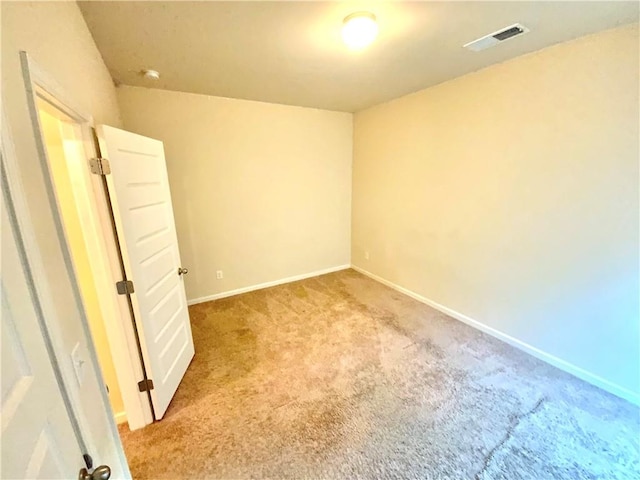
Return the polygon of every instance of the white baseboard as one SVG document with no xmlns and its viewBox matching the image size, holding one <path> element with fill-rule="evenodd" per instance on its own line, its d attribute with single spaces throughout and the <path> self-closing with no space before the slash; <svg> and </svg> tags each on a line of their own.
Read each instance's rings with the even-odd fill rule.
<svg viewBox="0 0 640 480">
<path fill-rule="evenodd" d="M 121 424 L 127 422 L 127 417 L 126 412 L 119 412 L 114 414 L 116 424 Z"/>
<path fill-rule="evenodd" d="M 188 305 L 193 305 L 206 302 L 228 297 L 266 288 L 293 282 L 306 279 L 351 268 L 351 264 L 346 264 L 303 274 L 263 283 L 241 288 L 219 293 L 187 300 Z"/>
<path fill-rule="evenodd" d="M 350 265 L 352 268 L 366 276 L 429 306 L 451 317 L 467 324 L 542 360 L 562 370 L 636 405 L 640 406 L 640 394 L 623 387 L 561 359 L 487 325 L 458 312 L 405 288 L 354 265 Z"/>
</svg>

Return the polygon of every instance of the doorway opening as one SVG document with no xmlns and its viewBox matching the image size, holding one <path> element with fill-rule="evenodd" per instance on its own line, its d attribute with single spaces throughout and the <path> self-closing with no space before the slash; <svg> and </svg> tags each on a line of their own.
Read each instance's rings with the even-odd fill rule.
<svg viewBox="0 0 640 480">
<path fill-rule="evenodd" d="M 91 193 L 86 190 L 86 155 L 82 139 L 81 127 L 65 114 L 42 99 L 38 99 L 38 112 L 50 166 L 52 180 L 84 307 L 109 399 L 116 423 L 121 424 L 127 422 L 127 415 L 106 329 L 106 322 L 116 320 L 112 318 L 105 318 L 104 309 L 99 300 L 100 290 L 90 260 L 90 244 L 96 240 L 90 238 L 93 232 L 87 227 L 92 221 L 86 195 Z M 82 376 L 82 364 L 74 364 L 74 369 L 78 377 Z"/>
<path fill-rule="evenodd" d="M 145 376 L 139 349 L 136 329 L 126 296 L 116 295 L 115 283 L 121 279 L 122 261 L 118 245 L 114 236 L 110 210 L 101 180 L 89 171 L 89 162 L 94 146 L 89 124 L 69 114 L 42 91 L 35 94 L 35 104 L 52 187 L 65 238 L 96 355 L 115 422 L 119 424 L 127 423 L 130 429 L 140 428 L 154 421 L 149 396 L 137 388 L 138 380 Z M 83 358 L 70 353 L 76 379 L 80 385 L 86 366 Z"/>
<path fill-rule="evenodd" d="M 108 411 L 110 404 L 115 421 L 128 423 L 130 429 L 135 430 L 163 417 L 195 353 L 183 279 L 187 271 L 181 264 L 163 145 L 160 141 L 105 125 L 94 126 L 93 120 L 74 104 L 56 82 L 34 64 L 25 52 L 21 52 L 30 112 L 53 217 L 64 260 L 81 314 L 82 328 L 88 344 L 78 352 L 71 341 L 67 347 L 70 351 L 56 351 L 57 360 L 73 366 L 69 376 L 76 376 L 75 388 L 79 400 L 98 393 L 102 404 Z M 102 392 L 94 391 L 81 392 L 83 371 L 89 367 L 105 387 Z"/>
</svg>

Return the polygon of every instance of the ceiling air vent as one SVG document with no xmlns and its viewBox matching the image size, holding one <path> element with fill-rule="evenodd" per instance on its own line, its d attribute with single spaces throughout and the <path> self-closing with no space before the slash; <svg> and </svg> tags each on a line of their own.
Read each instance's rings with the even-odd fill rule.
<svg viewBox="0 0 640 480">
<path fill-rule="evenodd" d="M 473 51 L 480 51 L 496 45 L 501 42 L 505 41 L 519 35 L 529 32 L 528 28 L 519 23 L 504 28 L 468 43 L 463 46 L 463 47 Z"/>
</svg>

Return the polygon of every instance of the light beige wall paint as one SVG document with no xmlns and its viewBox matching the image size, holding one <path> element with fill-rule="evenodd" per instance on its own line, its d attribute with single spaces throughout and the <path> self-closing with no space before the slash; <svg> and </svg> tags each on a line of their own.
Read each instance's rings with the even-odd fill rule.
<svg viewBox="0 0 640 480">
<path fill-rule="evenodd" d="M 592 35 L 521 57 L 361 112 L 354 118 L 354 147 L 352 260 L 355 265 L 551 354 L 636 394 L 640 392 L 638 249 L 639 55 L 637 24 Z"/>
<path fill-rule="evenodd" d="M 61 347 L 70 354 L 75 343 L 80 343 L 82 351 L 87 351 L 88 340 L 83 331 L 80 310 L 75 300 L 47 196 L 44 171 L 38 156 L 35 138 L 27 106 L 27 97 L 20 65 L 19 51 L 26 50 L 38 65 L 57 81 L 70 97 L 98 122 L 120 125 L 120 117 L 112 81 L 75 2 L 0 2 L 1 16 L 2 107 L 8 119 L 8 125 L 3 124 L 2 128 L 10 128 L 28 205 L 38 244 L 43 254 L 46 275 L 62 331 Z M 67 385 L 80 400 L 80 414 L 84 420 L 84 424 L 107 449 L 105 461 L 113 461 L 114 476 L 119 477 L 124 475 L 115 458 L 120 455 L 121 447 L 104 438 L 113 438 L 114 433 L 101 411 L 101 398 L 96 394 L 102 387 L 91 369 L 87 369 L 82 392 L 78 386 Z M 70 362 L 70 357 L 62 357 L 62 362 Z"/>
<path fill-rule="evenodd" d="M 98 293 L 85 244 L 82 224 L 76 206 L 77 200 L 75 196 L 69 172 L 70 165 L 65 153 L 62 136 L 60 130 L 59 120 L 44 110 L 40 110 L 41 123 L 47 146 L 47 150 L 59 205 L 81 293 L 91 332 L 104 378 L 109 388 L 109 397 L 113 411 L 120 419 L 125 411 L 106 332 L 105 325 L 98 298 Z"/>
<path fill-rule="evenodd" d="M 186 280 L 187 297 L 193 299 L 316 271 L 350 263 L 350 223 L 352 136 L 352 114 L 135 87 L 118 88 L 119 103 L 126 129 L 160 140 L 164 143 L 182 261 L 189 270 Z M 216 270 L 225 272 L 222 280 L 216 280 Z"/>
</svg>

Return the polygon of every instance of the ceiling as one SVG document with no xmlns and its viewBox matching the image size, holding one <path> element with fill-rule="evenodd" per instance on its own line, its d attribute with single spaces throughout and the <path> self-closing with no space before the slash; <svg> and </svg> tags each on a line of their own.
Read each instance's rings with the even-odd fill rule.
<svg viewBox="0 0 640 480">
<path fill-rule="evenodd" d="M 284 2 L 92 1 L 79 3 L 90 30 L 115 81 L 123 84 L 352 112 L 422 89 L 510 58 L 590 33 L 639 20 L 638 2 L 479 2 Z M 364 51 L 350 52 L 341 41 L 340 28 L 345 16 L 358 10 L 369 10 L 377 16 L 380 30 L 377 40 Z M 480 52 L 472 52 L 462 48 L 463 44 L 517 22 L 529 27 L 531 32 Z M 146 80 L 139 72 L 147 67 L 161 72 L 160 81 Z"/>
</svg>

